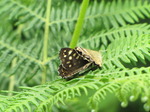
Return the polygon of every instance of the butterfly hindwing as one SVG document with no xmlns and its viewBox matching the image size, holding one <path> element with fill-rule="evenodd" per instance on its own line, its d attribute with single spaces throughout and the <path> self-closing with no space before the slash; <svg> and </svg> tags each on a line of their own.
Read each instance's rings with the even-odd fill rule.
<svg viewBox="0 0 150 112">
<path fill-rule="evenodd" d="M 73 71 L 69 69 L 65 69 L 62 65 L 60 65 L 58 70 L 61 77 L 62 76 L 64 78 L 70 78 L 74 76 L 74 75 L 87 68 L 91 65 L 91 63 L 87 63 L 87 64 L 77 69 L 73 70 Z"/>
</svg>

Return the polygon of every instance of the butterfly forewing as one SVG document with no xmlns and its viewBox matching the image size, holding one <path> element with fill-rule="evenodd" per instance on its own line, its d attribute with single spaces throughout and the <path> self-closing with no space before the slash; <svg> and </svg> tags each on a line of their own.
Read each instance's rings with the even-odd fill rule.
<svg viewBox="0 0 150 112">
<path fill-rule="evenodd" d="M 64 69 L 69 69 L 71 71 L 72 69 L 72 71 L 81 67 L 88 63 L 88 61 L 84 60 L 74 49 L 68 48 L 62 48 L 60 52 L 60 58 L 62 62 L 61 66 L 62 64 L 62 67 L 66 68 Z"/>
<path fill-rule="evenodd" d="M 61 65 L 60 65 L 58 70 L 61 76 L 65 78 L 71 77 L 75 74 L 86 68 L 90 65 L 88 61 L 83 59 L 83 58 L 80 54 L 76 52 L 76 50 L 69 48 L 62 48 L 59 55 L 60 57 L 61 63 L 62 61 Z"/>
</svg>

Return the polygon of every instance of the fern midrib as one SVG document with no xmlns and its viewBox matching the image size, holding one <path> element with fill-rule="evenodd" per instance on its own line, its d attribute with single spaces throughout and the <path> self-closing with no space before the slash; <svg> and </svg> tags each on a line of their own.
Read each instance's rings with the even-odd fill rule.
<svg viewBox="0 0 150 112">
<path fill-rule="evenodd" d="M 58 56 L 58 54 L 53 56 L 47 58 L 47 59 L 44 63 L 43 61 L 43 65 L 46 65 L 47 64 L 52 60 L 56 59 Z"/>
<path fill-rule="evenodd" d="M 138 10 L 146 8 L 147 10 L 150 6 L 150 5 L 146 4 L 138 6 L 136 6 L 129 9 L 131 10 L 127 9 L 123 10 L 124 11 L 120 10 L 116 11 L 116 10 L 114 11 L 118 13 L 109 12 L 111 13 L 106 12 L 108 13 L 106 14 L 97 14 L 93 16 L 93 15 L 85 17 L 85 19 L 90 19 L 94 18 L 103 17 L 107 16 L 120 14 L 127 13 L 129 13 L 132 9 L 132 11 L 135 10 L 135 12 L 138 8 Z M 14 4 L 15 4 L 24 9 L 28 12 L 29 12 L 29 14 L 33 15 L 43 22 L 46 22 L 46 19 L 36 13 L 27 7 L 23 5 L 16 1 L 12 0 L 10 1 Z M 67 22 L 76 21 L 77 20 L 77 16 L 76 18 L 73 18 L 69 19 L 71 18 L 56 20 L 58 21 L 52 21 L 47 24 L 50 26 L 53 24 L 55 24 Z"/>
<path fill-rule="evenodd" d="M 129 76 L 131 77 L 126 77 L 114 79 L 111 81 L 114 83 L 124 83 L 125 84 L 127 83 L 131 83 L 135 82 L 133 83 L 137 82 L 137 84 L 144 88 L 146 94 L 149 95 L 149 92 L 147 88 L 144 87 L 147 86 L 143 83 L 143 79 L 145 83 L 145 78 L 147 81 L 149 77 L 150 80 L 150 75 L 147 73 L 143 73 L 145 74 L 141 73 L 141 74 L 135 75 Z M 126 86 L 122 85 L 125 87 L 128 87 Z M 139 85 L 139 83 L 140 83 L 140 84 Z"/>
<path fill-rule="evenodd" d="M 116 78 L 116 79 L 113 79 L 111 80 L 112 82 L 125 82 L 129 80 L 133 81 L 134 80 L 138 79 L 139 82 L 143 78 L 143 79 L 147 79 L 148 80 L 147 76 L 149 76 L 150 79 L 150 76 L 149 73 L 141 73 L 137 75 L 131 75 L 131 76 L 123 77 L 123 78 Z M 145 75 L 145 77 L 144 76 Z M 146 77 L 146 78 L 145 78 Z"/>
<path fill-rule="evenodd" d="M 105 89 L 110 92 L 110 89 L 109 91 L 107 86 L 110 86 L 111 88 L 111 92 L 116 90 L 117 88 L 116 89 L 117 84 L 119 89 L 120 86 L 119 85 L 124 82 L 126 82 L 122 85 L 121 86 L 121 90 L 124 95 L 127 90 L 127 89 L 131 89 L 129 88 L 127 88 L 125 92 L 123 88 L 129 87 L 127 83 L 131 83 L 135 82 L 133 83 L 137 82 L 137 84 L 143 88 L 147 96 L 149 93 L 149 92 L 147 88 L 145 88 L 145 83 L 144 85 L 143 81 L 141 81 L 142 78 L 145 79 L 143 76 L 145 75 L 146 76 L 150 76 L 147 74 L 141 74 L 137 75 L 134 75 L 129 77 L 117 78 L 110 81 L 109 80 L 109 84 L 105 84 L 107 85 L 101 88 L 98 89 L 100 90 L 97 90 L 91 98 L 92 98 L 92 102 L 94 99 L 97 100 L 99 99 L 99 96 L 103 98 L 104 98 L 104 94 L 105 95 L 106 95 L 106 91 L 103 90 Z M 111 85 L 115 85 L 115 88 L 112 89 Z M 103 94 L 103 97 L 101 94 L 100 96 L 100 91 L 102 95 Z M 129 91 L 130 93 L 130 90 Z"/>
<path fill-rule="evenodd" d="M 128 9 L 121 10 L 117 10 L 113 11 L 116 13 L 110 12 L 109 14 L 107 11 L 107 14 L 97 14 L 93 16 L 91 15 L 92 16 L 88 16 L 84 19 L 89 19 L 94 18 L 103 17 L 113 15 L 111 16 L 121 14 L 123 15 L 125 13 L 130 13 L 131 10 L 133 11 L 134 9 L 135 13 L 138 8 L 138 10 L 141 9 L 147 8 L 146 9 L 150 8 L 150 5 L 145 5 L 145 4 L 141 6 L 137 6 L 130 8 L 130 10 Z M 142 6 L 143 6 L 143 7 L 142 8 Z"/>
<path fill-rule="evenodd" d="M 129 49 L 131 50 L 126 50 L 123 52 L 122 52 L 118 55 L 116 55 L 112 57 L 105 61 L 104 61 L 103 65 L 105 65 L 105 63 L 112 62 L 110 61 L 116 60 L 123 55 L 128 56 L 126 54 L 130 53 L 134 53 L 137 49 L 139 51 L 141 49 L 149 48 L 150 46 L 147 44 L 146 46 L 144 43 L 143 47 L 139 46 L 136 47 L 138 48 Z"/>
<path fill-rule="evenodd" d="M 78 19 L 76 18 L 70 18 L 72 19 L 69 18 L 67 19 L 61 19 L 56 21 L 52 21 L 49 23 L 49 27 L 50 26 L 54 24 L 63 23 L 75 21 Z M 85 16 L 85 18 L 86 18 L 86 17 Z"/>
<path fill-rule="evenodd" d="M 102 95 L 103 93 L 103 96 L 101 95 L 102 99 L 100 100 L 104 99 L 104 94 L 105 95 L 106 95 L 106 91 L 104 92 L 104 88 L 106 90 L 108 90 L 108 89 L 110 86 L 112 90 L 112 86 L 116 85 L 115 86 L 116 88 L 115 89 L 117 89 L 117 86 L 119 88 L 120 87 L 119 83 L 109 83 L 111 84 L 107 84 L 101 88 L 98 89 L 100 90 L 97 90 L 91 98 L 92 98 L 93 101 L 95 99 L 96 100 L 100 99 L 98 97 L 100 94 L 98 93 L 102 92 L 103 92 Z M 114 90 L 115 92 L 114 88 L 113 87 L 113 92 Z M 109 92 L 110 92 L 110 91 L 109 91 Z M 111 92 L 112 92 L 112 91 L 111 91 Z"/>
<path fill-rule="evenodd" d="M 135 10 L 136 12 L 137 8 L 139 10 L 140 9 L 144 9 L 144 8 L 148 9 L 150 6 L 150 5 L 145 5 L 145 4 L 141 6 L 137 7 L 136 5 L 134 9 L 132 6 L 132 9 L 131 7 L 129 11 L 129 9 L 121 10 L 116 11 L 115 9 L 115 13 L 110 12 L 109 14 L 107 11 L 107 14 L 97 14 L 93 16 L 94 15 L 88 16 L 87 17 L 86 15 L 85 20 L 88 19 L 96 18 L 100 17 L 104 18 L 103 17 L 112 15 L 113 17 L 113 15 L 122 14 L 123 15 L 125 13 L 130 13 L 131 10 Z M 64 22 L 68 22 L 75 21 L 78 19 L 76 18 L 72 18 L 70 19 L 63 19 L 55 21 L 51 21 L 51 23 L 49 23 L 49 25 L 61 23 L 62 22 L 63 23 Z"/>
<path fill-rule="evenodd" d="M 31 102 L 35 100 L 35 98 L 37 98 L 38 97 L 38 95 L 40 95 L 40 94 L 38 94 L 38 92 L 40 93 L 45 93 L 45 90 L 49 89 L 49 87 L 45 87 L 45 88 L 40 88 L 40 91 L 39 90 L 37 90 L 38 92 L 34 91 L 34 94 L 33 93 L 30 93 L 31 96 L 28 95 L 27 99 L 24 100 L 25 99 L 21 100 L 21 103 L 17 102 L 17 103 L 14 103 L 14 102 L 12 104 L 9 104 L 9 107 L 5 108 L 5 112 L 10 112 L 12 109 L 15 109 L 16 107 L 22 107 L 20 105 L 25 105 L 28 104 L 28 102 Z M 11 99 L 7 98 L 8 101 Z M 20 96 L 18 95 L 18 98 L 20 98 Z M 30 88 L 26 88 L 26 89 L 30 89 Z M 12 97 L 13 100 L 13 97 L 15 98 L 15 96 Z M 25 94 L 25 93 L 22 93 L 22 94 Z M 29 94 L 28 92 L 27 94 Z M 12 105 L 14 103 L 14 105 Z M 33 97 L 36 96 L 36 97 Z M 33 96 L 33 95 L 35 95 Z M 43 97 L 43 96 L 42 96 Z M 5 99 L 6 100 L 6 99 Z M 37 101 L 37 100 L 36 100 Z M 40 100 L 41 101 L 41 100 Z"/>
<path fill-rule="evenodd" d="M 2 42 L 1 40 L 0 43 L 3 47 L 4 47 L 10 50 L 11 52 L 12 50 L 15 54 L 19 55 L 18 54 L 23 57 L 30 60 L 30 61 L 38 64 L 39 65 L 41 65 L 42 62 L 38 60 L 37 60 L 34 58 L 28 55 L 27 55 L 20 51 L 15 48 L 14 48 L 11 46 Z"/>
<path fill-rule="evenodd" d="M 37 108 L 38 109 L 38 108 L 41 108 L 42 105 L 49 103 L 51 101 L 55 102 L 51 104 L 54 104 L 60 100 L 58 99 L 59 95 L 62 95 L 64 92 L 66 93 L 65 91 L 69 92 L 69 90 L 72 91 L 72 89 L 74 88 L 74 91 L 79 92 L 76 90 L 77 87 L 78 89 L 80 88 L 80 89 L 83 89 L 86 95 L 87 94 L 87 91 L 85 90 L 86 87 L 88 88 L 87 85 L 92 85 L 92 84 L 100 84 L 100 82 L 98 81 L 96 82 L 95 80 L 94 82 L 87 82 L 88 83 L 80 84 L 80 85 L 70 86 L 69 88 L 67 85 L 66 87 L 61 89 L 61 91 L 60 90 L 54 96 L 48 99 L 47 99 L 42 104 L 38 106 L 38 108 Z M 75 95 L 72 95 L 72 97 L 75 97 Z M 62 101 L 61 98 L 60 101 Z M 59 92 L 60 91 L 60 92 Z M 80 92 L 80 91 L 79 91 Z"/>
<path fill-rule="evenodd" d="M 29 14 L 33 15 L 39 19 L 44 22 L 46 21 L 45 18 L 44 18 L 33 11 L 29 8 L 23 5 L 16 1 L 12 0 L 11 1 L 12 3 L 23 9 L 27 12 L 29 12 Z"/>
<path fill-rule="evenodd" d="M 137 71 L 141 71 L 139 73 L 141 73 L 143 70 L 146 71 L 149 70 L 150 71 L 150 67 L 143 68 L 144 67 L 136 69 L 134 67 L 133 69 L 123 69 L 123 70 L 119 71 L 116 72 L 116 71 L 108 71 L 109 73 L 106 72 L 106 73 L 102 73 L 100 72 L 100 73 L 97 73 L 95 74 L 97 77 L 101 77 L 104 76 L 104 77 L 109 76 L 110 79 L 112 76 L 111 75 L 119 74 L 120 77 L 122 74 L 124 74 L 124 73 L 133 73 Z M 130 74 L 128 74 L 130 76 Z M 116 75 L 117 77 L 118 75 Z M 132 74 L 131 74 L 132 75 Z M 113 78 L 114 78 L 114 77 Z"/>
<path fill-rule="evenodd" d="M 93 40 L 98 38 L 103 37 L 103 38 L 106 38 L 106 36 L 109 37 L 109 35 L 112 35 L 116 33 L 119 34 L 120 32 L 128 32 L 128 31 L 138 31 L 138 32 L 146 32 L 147 33 L 149 31 L 148 29 L 144 29 L 144 28 L 139 28 L 140 26 L 139 27 L 136 24 L 135 27 L 132 26 L 129 26 L 129 27 L 123 27 L 118 29 L 113 29 L 111 31 L 105 32 L 105 33 L 101 34 L 101 31 L 100 34 L 92 37 L 87 38 L 86 40 L 85 39 L 82 41 L 78 43 L 80 45 L 80 44 L 83 44 L 89 41 L 91 42 Z M 147 31 L 147 32 L 146 31 Z"/>
</svg>

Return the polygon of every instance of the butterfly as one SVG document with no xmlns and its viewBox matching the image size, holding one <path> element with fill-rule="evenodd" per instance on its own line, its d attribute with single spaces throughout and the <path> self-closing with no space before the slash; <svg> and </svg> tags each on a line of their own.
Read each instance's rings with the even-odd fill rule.
<svg viewBox="0 0 150 112">
<path fill-rule="evenodd" d="M 60 51 L 59 55 L 61 62 L 61 63 L 58 70 L 60 76 L 61 76 L 66 79 L 69 78 L 71 78 L 76 74 L 84 70 L 90 66 L 91 65 L 95 65 L 101 67 L 102 65 L 102 58 L 100 53 L 99 52 L 88 49 L 83 48 L 79 47 L 74 48 L 76 49 L 66 48 L 62 48 Z"/>
</svg>

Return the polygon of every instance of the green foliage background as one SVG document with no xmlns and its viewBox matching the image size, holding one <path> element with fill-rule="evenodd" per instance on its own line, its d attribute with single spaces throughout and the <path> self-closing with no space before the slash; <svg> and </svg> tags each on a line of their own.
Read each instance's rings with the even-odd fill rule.
<svg viewBox="0 0 150 112">
<path fill-rule="evenodd" d="M 80 9 L 81 4 L 81 0 L 19 0 L 0 0 L 0 94 L 0 112 L 62 112 L 77 112 L 90 112 L 88 111 L 97 112 L 101 111 L 104 112 L 113 112 L 126 111 L 121 107 L 125 107 L 129 111 L 141 112 L 150 110 L 150 24 L 150 0 L 91 0 L 87 9 L 84 21 L 83 26 L 77 46 L 94 50 L 101 51 L 103 58 L 103 67 L 86 73 L 83 76 L 67 81 L 58 76 L 57 70 L 60 62 L 58 56 L 59 50 L 64 47 L 68 47 L 71 40 Z M 136 103 L 132 103 L 130 102 L 136 101 Z"/>
</svg>

